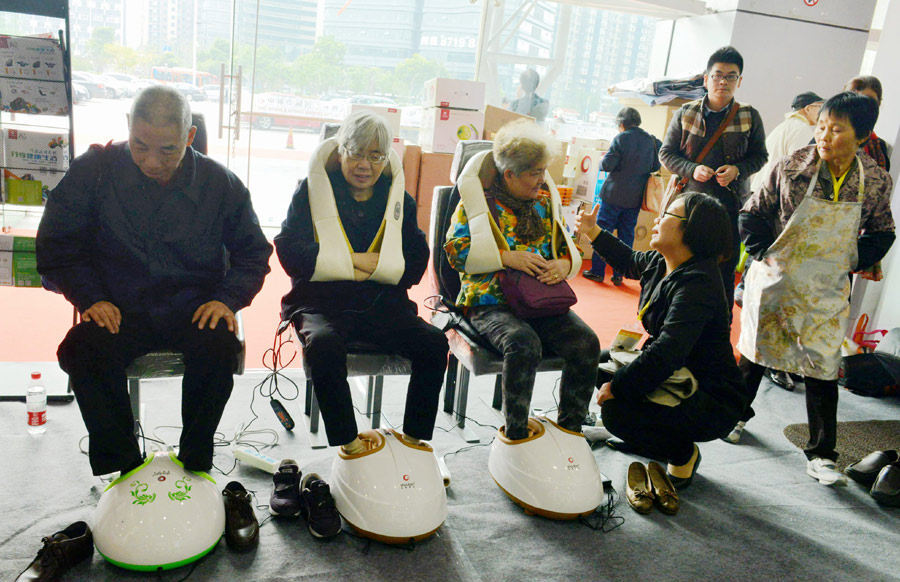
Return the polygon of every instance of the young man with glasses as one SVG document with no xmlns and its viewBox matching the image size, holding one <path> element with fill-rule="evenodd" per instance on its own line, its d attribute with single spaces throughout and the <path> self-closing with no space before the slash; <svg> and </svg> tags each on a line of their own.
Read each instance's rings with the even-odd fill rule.
<svg viewBox="0 0 900 582">
<path fill-rule="evenodd" d="M 726 297 L 730 306 L 734 301 L 734 272 L 739 256 L 740 239 L 737 229 L 737 218 L 742 202 L 750 195 L 749 178 L 763 167 L 768 157 L 765 142 L 765 133 L 760 115 L 752 106 L 735 102 L 734 95 L 742 80 L 743 58 L 734 47 L 726 46 L 715 51 L 708 60 L 704 81 L 708 94 L 702 99 L 687 103 L 673 116 L 659 154 L 661 163 L 674 174 L 689 178 L 685 190 L 708 193 L 723 203 L 728 212 L 732 227 L 732 258 L 720 264 Z M 725 130 L 700 162 L 694 161 L 729 115 L 733 106 L 738 108 Z"/>
</svg>

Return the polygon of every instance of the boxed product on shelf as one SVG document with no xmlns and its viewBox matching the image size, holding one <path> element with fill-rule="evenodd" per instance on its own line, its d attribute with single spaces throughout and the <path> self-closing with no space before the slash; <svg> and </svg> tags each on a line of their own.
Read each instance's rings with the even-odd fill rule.
<svg viewBox="0 0 900 582">
<path fill-rule="evenodd" d="M 483 110 L 485 103 L 485 82 L 442 78 L 434 78 L 425 82 L 425 98 L 424 107 L 446 108 L 474 110 Z M 480 131 L 476 138 L 481 135 Z"/>
<path fill-rule="evenodd" d="M 40 115 L 65 116 L 69 114 L 69 105 L 64 82 L 60 82 L 29 79 L 15 79 L 0 77 L 0 110 L 7 112 Z"/>
<path fill-rule="evenodd" d="M 457 143 L 464 140 L 478 140 L 482 134 L 484 125 L 484 112 L 444 108 L 430 108 L 423 111 L 422 124 L 419 133 L 419 143 L 424 151 L 435 153 L 454 153 Z"/>
<path fill-rule="evenodd" d="M 535 118 L 502 108 L 490 105 L 486 105 L 484 111 L 484 126 L 482 138 L 488 140 L 493 140 L 494 135 L 505 125 L 510 122 L 520 119 L 526 119 L 534 122 Z"/>
<path fill-rule="evenodd" d="M 401 122 L 401 109 L 397 106 L 374 105 L 368 104 L 359 104 L 355 103 L 351 105 L 351 114 L 360 111 L 371 111 L 377 114 L 383 118 L 391 129 L 392 134 L 394 138 L 398 138 L 400 134 Z"/>
<path fill-rule="evenodd" d="M 36 256 L 34 252 L 22 252 L 0 251 L 0 285 L 6 286 L 27 287 L 41 287 L 41 279 L 36 267 Z"/>
<path fill-rule="evenodd" d="M 0 251 L 17 252 L 35 252 L 35 236 L 26 236 L 4 233 L 0 233 Z"/>
<path fill-rule="evenodd" d="M 3 168 L 3 199 L 6 203 L 28 205 L 41 205 L 51 190 L 59 183 L 68 167 L 69 157 L 68 136 L 64 133 L 15 129 L 7 129 L 2 132 L 2 156 L 0 164 Z"/>
<path fill-rule="evenodd" d="M 580 162 L 579 151 L 582 149 L 592 149 L 604 151 L 609 151 L 610 140 L 598 138 L 572 137 L 567 143 L 567 147 L 565 165 L 563 172 L 563 176 L 567 178 L 572 178 L 576 176 L 578 163 Z"/>
</svg>

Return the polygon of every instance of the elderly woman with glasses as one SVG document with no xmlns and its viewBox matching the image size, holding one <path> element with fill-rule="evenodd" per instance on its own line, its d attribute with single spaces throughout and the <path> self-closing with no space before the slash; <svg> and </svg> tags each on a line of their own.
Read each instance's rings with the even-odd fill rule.
<svg viewBox="0 0 900 582">
<path fill-rule="evenodd" d="M 417 307 L 409 298 L 408 289 L 420 281 L 428 263 L 429 251 L 424 233 L 418 228 L 415 200 L 405 192 L 401 160 L 391 151 L 392 133 L 383 118 L 371 112 L 356 112 L 344 120 L 336 137 L 323 141 L 310 158 L 309 176 L 300 182 L 275 242 L 278 258 L 292 281 L 291 291 L 282 298 L 282 321 L 291 321 L 298 333 L 323 418 L 329 445 L 342 446 L 346 454 L 364 453 L 367 445 L 359 438 L 347 378 L 347 343 L 363 340 L 411 360 L 411 370 L 403 426 L 404 438 L 413 443 L 432 438 L 442 380 L 447 363 L 448 343 L 443 333 L 417 316 Z"/>
<path fill-rule="evenodd" d="M 742 377 L 735 361 L 730 340 L 730 310 L 719 272 L 719 263 L 727 259 L 731 249 L 729 216 L 725 207 L 710 195 L 690 191 L 672 203 L 653 225 L 649 252 L 634 251 L 596 224 L 597 205 L 591 213 L 582 212 L 575 223 L 592 241 L 593 250 L 628 278 L 641 280 L 638 317 L 649 336 L 642 348 L 612 374 L 600 371 L 597 404 L 601 404 L 604 427 L 621 439 L 614 448 L 669 462 L 667 472 L 675 488 L 689 485 L 701 461 L 700 449 L 694 444 L 727 436 L 746 404 Z M 677 372 L 691 388 L 673 398 L 663 385 Z M 600 361 L 610 359 L 605 351 Z"/>
</svg>

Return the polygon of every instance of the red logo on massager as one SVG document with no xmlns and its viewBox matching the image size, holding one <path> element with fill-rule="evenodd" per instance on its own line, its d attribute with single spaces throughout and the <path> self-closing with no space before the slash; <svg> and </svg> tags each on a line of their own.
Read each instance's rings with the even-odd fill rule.
<svg viewBox="0 0 900 582">
<path fill-rule="evenodd" d="M 804 0 L 805 5 L 810 7 L 815 6 L 818 2 L 820 0 Z"/>
<path fill-rule="evenodd" d="M 158 481 L 163 482 L 166 480 L 166 477 L 161 475 L 161 476 L 158 477 Z"/>
<path fill-rule="evenodd" d="M 573 457 L 569 457 L 568 460 L 569 463 L 574 463 L 574 459 Z"/>
<path fill-rule="evenodd" d="M 583 173 L 585 173 L 589 171 L 591 167 L 592 163 L 592 160 L 590 156 L 586 156 L 582 159 L 581 164 L 581 169 Z"/>
<path fill-rule="evenodd" d="M 404 474 L 402 478 L 403 478 L 404 481 L 408 481 L 409 480 L 409 476 L 406 474 Z"/>
</svg>

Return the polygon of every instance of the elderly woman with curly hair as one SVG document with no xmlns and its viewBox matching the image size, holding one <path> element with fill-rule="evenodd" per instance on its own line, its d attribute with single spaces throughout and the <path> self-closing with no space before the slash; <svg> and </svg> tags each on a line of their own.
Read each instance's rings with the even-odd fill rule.
<svg viewBox="0 0 900 582">
<path fill-rule="evenodd" d="M 558 425 L 565 429 L 580 433 L 594 384 L 600 349 L 599 342 L 593 331 L 572 311 L 536 317 L 520 316 L 515 313 L 501 287 L 501 274 L 509 270 L 522 271 L 551 288 L 576 275 L 581 264 L 581 256 L 558 215 L 558 209 L 541 190 L 554 146 L 551 136 L 539 126 L 524 122 L 507 124 L 498 132 L 491 151 L 479 154 L 469 162 L 457 182 L 461 199 L 449 228 L 444 247 L 450 264 L 461 273 L 461 289 L 457 302 L 478 332 L 503 355 L 502 391 L 506 438 L 516 440 L 528 437 L 528 414 L 537 368 L 545 349 L 565 359 L 560 390 Z"/>
</svg>

